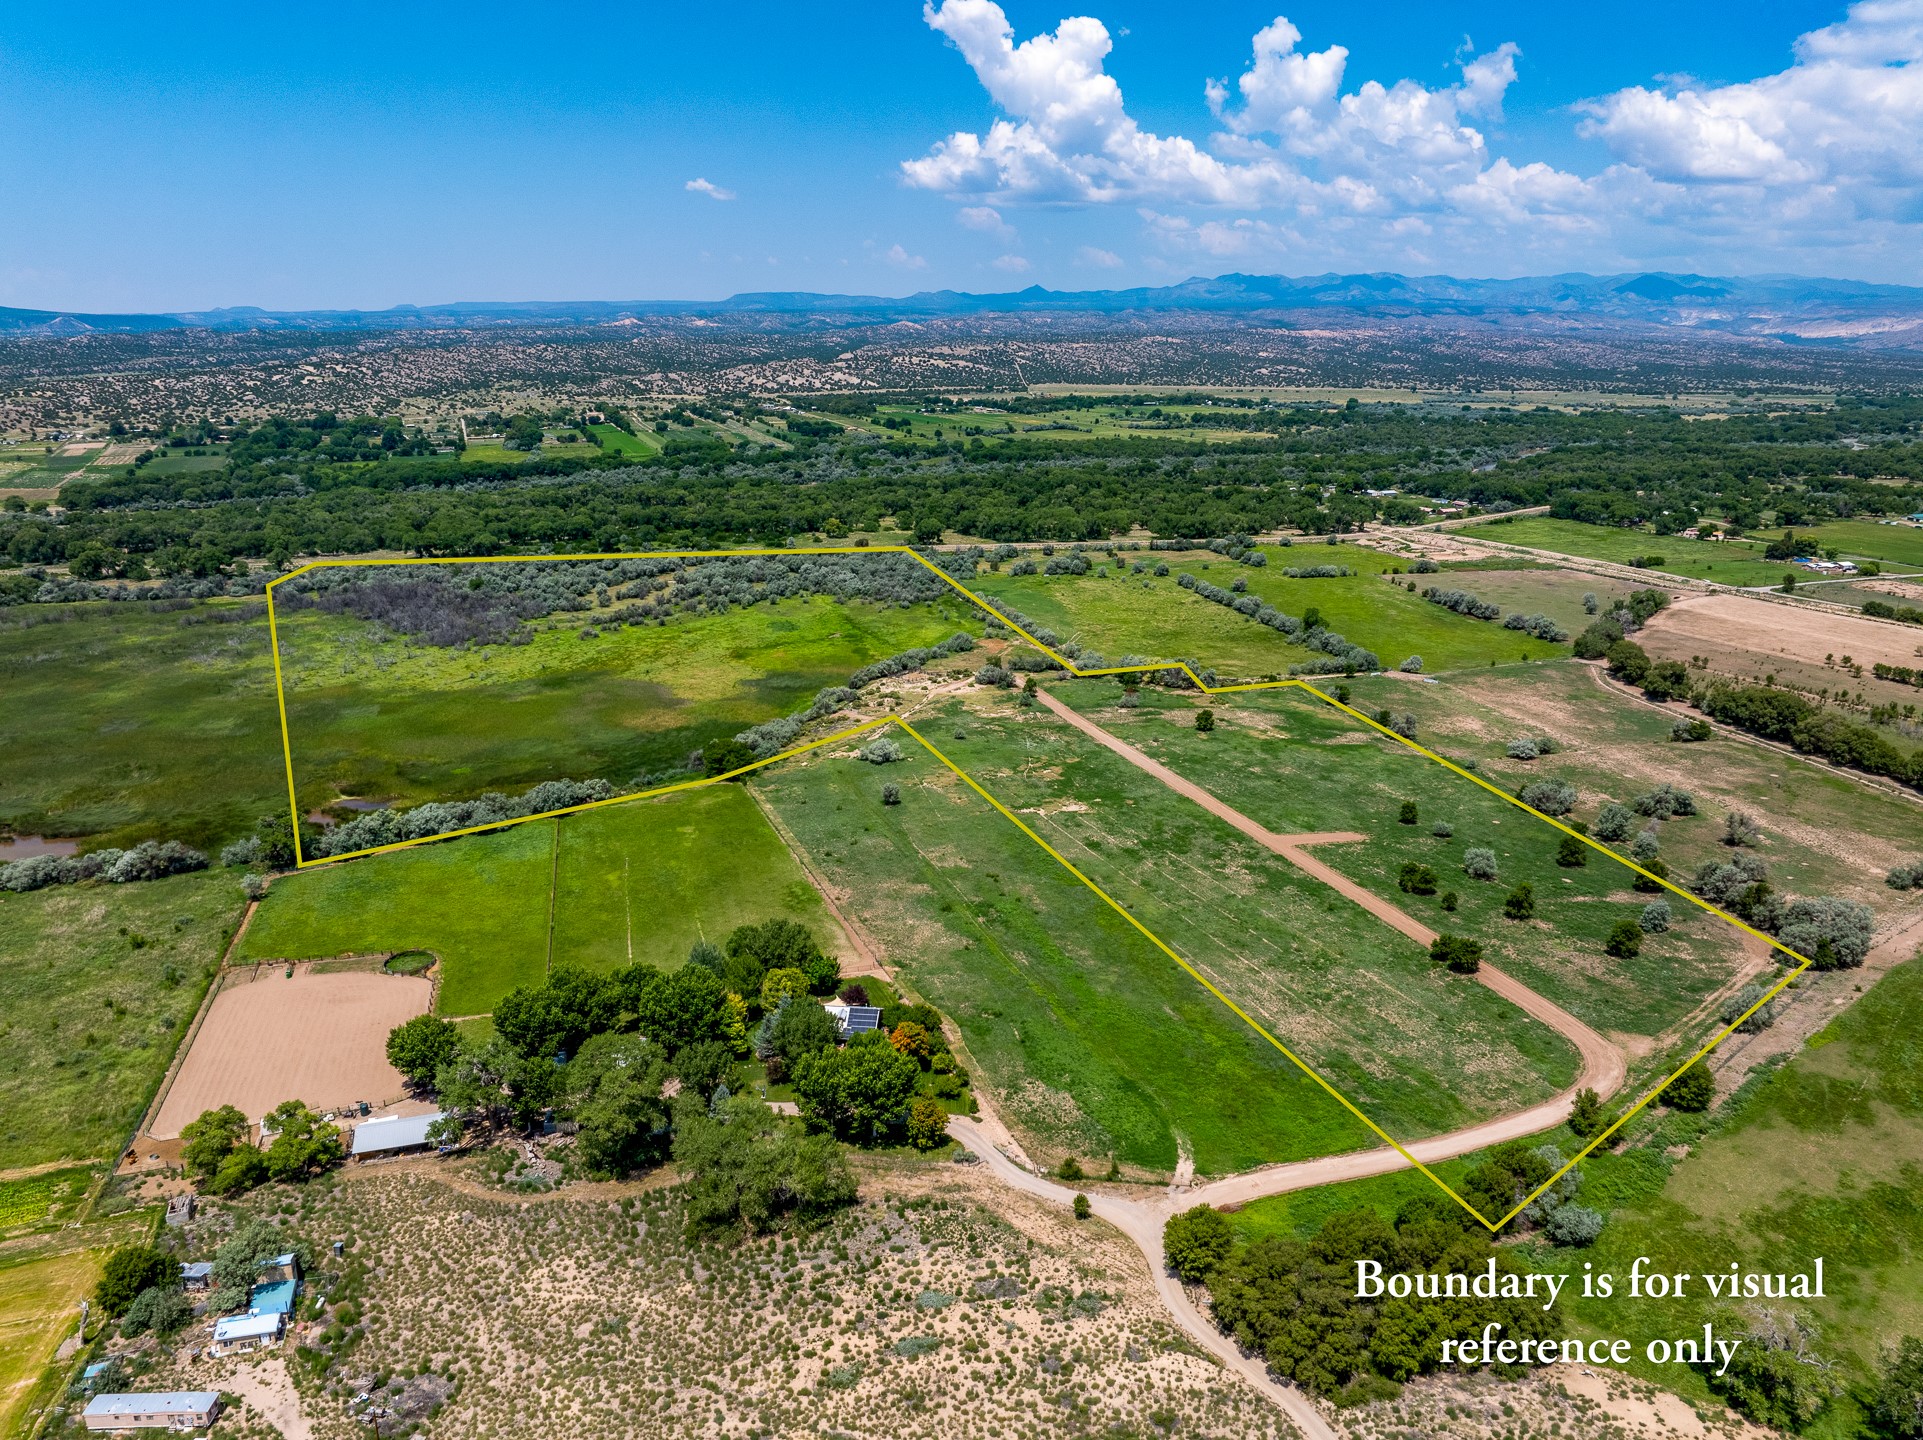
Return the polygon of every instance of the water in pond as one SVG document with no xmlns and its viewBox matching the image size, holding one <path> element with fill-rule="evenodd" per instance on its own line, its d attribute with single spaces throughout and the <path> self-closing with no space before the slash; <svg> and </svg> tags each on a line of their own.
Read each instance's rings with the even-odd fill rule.
<svg viewBox="0 0 1923 1440">
<path fill-rule="evenodd" d="M 41 855 L 69 856 L 77 853 L 80 843 L 76 840 L 27 835 L 14 835 L 0 834 L 0 864 Z"/>
</svg>

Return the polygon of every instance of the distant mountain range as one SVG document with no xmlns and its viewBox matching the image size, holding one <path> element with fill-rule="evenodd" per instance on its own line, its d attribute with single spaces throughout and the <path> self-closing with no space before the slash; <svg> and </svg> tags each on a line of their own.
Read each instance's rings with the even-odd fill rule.
<svg viewBox="0 0 1923 1440">
<path fill-rule="evenodd" d="M 1160 287 L 1056 292 L 1037 286 L 1001 295 L 929 290 L 902 297 L 754 291 L 715 301 L 462 302 L 371 311 L 268 311 L 250 307 L 149 315 L 116 315 L 0 308 L 0 335 L 47 336 L 165 331 L 492 329 L 507 327 L 589 327 L 624 322 L 701 318 L 835 320 L 865 325 L 901 320 L 1073 313 L 1151 318 L 1159 312 L 1207 312 L 1269 319 L 1286 327 L 1318 312 L 1353 320 L 1431 318 L 1555 328 L 1639 328 L 1720 332 L 1803 344 L 1923 350 L 1923 288 L 1781 275 L 1738 278 L 1649 272 L 1603 276 L 1568 274 L 1500 280 L 1378 273 L 1297 277 L 1231 274 Z"/>
</svg>

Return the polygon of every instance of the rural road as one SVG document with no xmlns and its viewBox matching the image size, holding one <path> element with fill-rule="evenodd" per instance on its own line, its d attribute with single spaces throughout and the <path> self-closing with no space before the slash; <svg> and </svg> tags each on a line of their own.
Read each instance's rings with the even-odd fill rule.
<svg viewBox="0 0 1923 1440">
<path fill-rule="evenodd" d="M 1247 1355 L 1200 1311 L 1180 1282 L 1167 1271 L 1162 1248 L 1162 1228 L 1170 1216 L 1201 1204 L 1235 1205 L 1272 1195 L 1388 1173 L 1409 1166 L 1410 1160 L 1392 1147 L 1380 1148 L 1273 1166 L 1170 1192 L 1153 1200 L 1133 1200 L 1105 1194 L 1089 1194 L 1093 1214 L 1124 1232 L 1145 1254 L 1163 1302 L 1186 1332 L 1279 1405 L 1309 1440 L 1337 1440 L 1325 1417 L 1304 1392 L 1274 1380 L 1261 1358 Z M 1626 1081 L 1626 1061 L 1620 1050 L 1597 1032 L 1508 975 L 1486 964 L 1476 977 L 1489 988 L 1573 1042 L 1582 1060 L 1574 1086 L 1541 1104 L 1452 1132 L 1407 1144 L 1408 1153 L 1427 1165 L 1550 1129 L 1567 1117 L 1577 1091 L 1589 1086 L 1606 1098 Z M 1311 844 L 1359 842 L 1367 837 L 1349 831 L 1286 835 L 1271 831 L 1043 691 L 1039 700 L 1060 719 L 1337 891 L 1426 948 L 1436 932 L 1307 853 Z M 952 1117 L 949 1132 L 1013 1189 L 1069 1206 L 1077 1192 L 1017 1166 L 971 1119 Z"/>
</svg>

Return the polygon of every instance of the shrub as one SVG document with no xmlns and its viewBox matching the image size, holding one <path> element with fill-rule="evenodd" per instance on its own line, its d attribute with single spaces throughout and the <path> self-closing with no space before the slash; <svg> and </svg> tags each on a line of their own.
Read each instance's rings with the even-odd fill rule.
<svg viewBox="0 0 1923 1440">
<path fill-rule="evenodd" d="M 1644 906 L 1640 914 L 1638 923 L 1642 932 L 1652 934 L 1665 932 L 1670 929 L 1673 918 L 1670 905 L 1666 899 L 1659 899 Z"/>
<path fill-rule="evenodd" d="M 1411 862 L 1404 865 L 1400 871 L 1399 884 L 1402 891 L 1423 896 L 1434 895 L 1437 890 L 1437 880 L 1434 872 L 1429 865 Z"/>
<path fill-rule="evenodd" d="M 1713 734 L 1713 728 L 1708 721 L 1698 718 L 1678 718 L 1672 725 L 1670 735 L 1671 742 L 1693 743 L 1709 740 Z"/>
<path fill-rule="evenodd" d="M 859 758 L 867 763 L 882 765 L 898 762 L 904 759 L 904 755 L 899 745 L 892 740 L 884 737 L 876 739 L 860 749 Z"/>
<path fill-rule="evenodd" d="M 1621 920 L 1612 927 L 1605 944 L 1606 953 L 1618 959 L 1634 959 L 1640 954 L 1643 932 L 1639 924 L 1633 921 Z"/>
<path fill-rule="evenodd" d="M 1215 728 L 1215 719 L 1212 709 L 1204 708 L 1197 712 L 1194 723 L 1194 727 L 1197 732 L 1205 733 L 1210 732 Z"/>
<path fill-rule="evenodd" d="M 1481 943 L 1468 937 L 1440 934 L 1431 944 L 1430 957 L 1433 962 L 1445 965 L 1453 972 L 1464 974 L 1475 974 L 1480 968 L 1483 947 Z"/>
<path fill-rule="evenodd" d="M 1484 880 L 1492 880 L 1497 877 L 1498 867 L 1496 855 L 1492 848 L 1484 847 L 1472 847 L 1465 851 L 1463 862 L 1463 870 L 1473 878 Z"/>
<path fill-rule="evenodd" d="M 992 663 L 979 668 L 974 677 L 977 684 L 1007 688 L 1014 682 L 1011 672 L 999 665 Z"/>
<path fill-rule="evenodd" d="M 1758 1003 L 1766 992 L 1762 986 L 1753 982 L 1744 986 L 1724 1003 L 1720 1013 L 1724 1024 L 1735 1024 L 1739 1033 L 1753 1034 L 1769 1027 L 1776 1017 L 1777 1002 L 1773 999 L 1759 1007 Z M 1737 1020 L 1751 1010 L 1753 1006 L 1757 1008 L 1738 1024 Z"/>
<path fill-rule="evenodd" d="M 1504 913 L 1507 918 L 1526 921 L 1535 915 L 1535 899 L 1532 885 L 1526 881 L 1517 885 L 1504 902 Z"/>
<path fill-rule="evenodd" d="M 1411 800 L 1406 800 L 1401 803 L 1399 811 L 1399 822 L 1406 825 L 1415 825 L 1419 819 L 1417 803 Z"/>
<path fill-rule="evenodd" d="M 1451 838 L 1453 834 L 1453 827 L 1451 823 L 1446 821 L 1436 821 L 1431 828 L 1432 836 L 1443 839 Z"/>
<path fill-rule="evenodd" d="M 1165 1258 L 1170 1269 L 1185 1282 L 1195 1284 L 1206 1282 L 1231 1255 L 1236 1235 L 1226 1215 L 1205 1203 L 1170 1217 L 1165 1224 L 1163 1238 Z"/>
<path fill-rule="evenodd" d="M 1545 815 L 1559 817 L 1570 813 L 1576 806 L 1578 794 L 1574 786 L 1564 780 L 1534 781 L 1519 791 L 1518 797 L 1523 804 Z"/>
<path fill-rule="evenodd" d="M 1594 1088 L 1586 1087 L 1576 1097 L 1567 1124 L 1572 1133 L 1581 1139 L 1588 1140 L 1604 1132 L 1610 1121 Z"/>
<path fill-rule="evenodd" d="M 138 1296 L 149 1288 L 177 1282 L 179 1275 L 178 1264 L 165 1252 L 144 1244 L 122 1245 L 110 1253 L 93 1293 L 94 1306 L 109 1318 L 117 1318 L 125 1314 Z"/>
<path fill-rule="evenodd" d="M 122 1320 L 121 1331 L 123 1336 L 131 1337 L 151 1331 L 164 1338 L 183 1328 L 193 1316 L 193 1305 L 181 1291 L 177 1275 L 168 1282 L 151 1286 L 141 1292 L 129 1306 Z"/>
<path fill-rule="evenodd" d="M 907 1113 L 906 1132 L 909 1143 L 919 1150 L 928 1151 L 939 1148 L 948 1142 L 947 1126 L 948 1114 L 938 1101 L 928 1096 L 920 1096 L 911 1102 Z"/>
<path fill-rule="evenodd" d="M 1541 755 L 1534 738 L 1521 738 L 1509 742 L 1506 751 L 1508 758 L 1517 760 L 1528 761 L 1537 759 Z"/>
<path fill-rule="evenodd" d="M 1895 1440 L 1923 1440 L 1923 1340 L 1906 1335 L 1884 1359 L 1875 1387 L 1872 1414 L 1881 1431 Z"/>
<path fill-rule="evenodd" d="M 1654 861 L 1660 852 L 1660 840 L 1653 829 L 1646 829 L 1637 834 L 1630 847 L 1631 858 L 1640 864 L 1647 866 L 1649 862 Z"/>
<path fill-rule="evenodd" d="M 1459 908 L 1459 898 L 1457 892 L 1450 890 L 1443 893 L 1440 900 L 1441 908 L 1446 912 L 1454 913 Z"/>
<path fill-rule="evenodd" d="M 1087 1195 L 1083 1193 L 1076 1193 L 1072 1205 L 1072 1212 L 1076 1221 L 1087 1220 L 1092 1215 L 1092 1206 Z"/>
<path fill-rule="evenodd" d="M 1714 1098 L 1714 1078 L 1700 1059 L 1691 1063 L 1663 1090 L 1661 1098 L 1663 1103 L 1673 1109 L 1693 1113 L 1700 1113 L 1708 1109 Z"/>
<path fill-rule="evenodd" d="M 1404 673 L 1419 674 L 1423 673 L 1424 663 L 1420 655 L 1410 655 L 1397 667 Z"/>
<path fill-rule="evenodd" d="M 1544 1232 L 1555 1245 L 1571 1247 L 1585 1247 L 1594 1243 L 1599 1237 L 1604 1227 L 1604 1216 L 1597 1210 L 1574 1203 L 1566 1203 L 1556 1208 L 1550 1215 Z"/>
<path fill-rule="evenodd" d="M 1632 888 L 1640 893 L 1660 894 L 1664 888 L 1659 881 L 1668 878 L 1669 871 L 1667 865 L 1659 859 L 1641 862 L 1641 868 L 1650 873 L 1636 875 L 1632 882 Z"/>
<path fill-rule="evenodd" d="M 1874 912 L 1863 902 L 1836 897 L 1821 896 L 1794 900 L 1784 910 L 1778 937 L 1785 946 L 1811 959 L 1817 969 L 1854 968 L 1862 964 L 1870 948 L 1874 927 Z M 1827 946 L 1827 954 L 1818 954 Z"/>
<path fill-rule="evenodd" d="M 1912 888 L 1923 888 L 1923 861 L 1912 865 L 1900 865 L 1890 871 L 1886 877 L 1886 883 L 1889 887 L 1900 891 Z"/>
<path fill-rule="evenodd" d="M 901 793 L 898 785 L 891 782 L 883 785 L 880 792 L 880 797 L 884 806 L 892 806 L 899 805 L 901 801 Z"/>
<path fill-rule="evenodd" d="M 1665 819 L 1675 816 L 1693 816 L 1697 810 L 1691 793 L 1666 782 L 1652 791 L 1634 798 L 1630 805 L 1639 814 L 1658 819 Z"/>
<path fill-rule="evenodd" d="M 1752 817 L 1745 812 L 1733 811 L 1726 815 L 1722 840 L 1724 844 L 1732 847 L 1755 846 L 1761 839 L 1760 828 Z"/>
<path fill-rule="evenodd" d="M 1564 835 L 1560 841 L 1556 856 L 1556 863 L 1563 868 L 1580 868 L 1586 866 L 1587 852 L 1580 839 L 1572 835 Z"/>
<path fill-rule="evenodd" d="M 1593 832 L 1598 839 L 1612 843 L 1618 843 L 1629 838 L 1635 827 L 1635 815 L 1629 808 L 1615 801 L 1609 801 L 1601 808 L 1594 823 Z"/>
</svg>

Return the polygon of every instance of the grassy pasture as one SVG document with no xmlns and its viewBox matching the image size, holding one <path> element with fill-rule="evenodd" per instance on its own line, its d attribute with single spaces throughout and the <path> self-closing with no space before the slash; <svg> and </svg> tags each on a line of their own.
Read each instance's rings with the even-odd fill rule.
<svg viewBox="0 0 1923 1440">
<path fill-rule="evenodd" d="M 1225 588 L 1244 578 L 1251 594 L 1295 616 L 1317 607 L 1330 627 L 1377 652 L 1390 667 L 1417 653 L 1430 671 L 1569 654 L 1568 644 L 1555 645 L 1447 611 L 1381 578 L 1396 559 L 1358 545 L 1267 547 L 1268 568 L 1248 568 L 1216 556 L 1162 552 L 1130 558 L 1171 565 L 1170 576 L 1119 574 L 1112 567 L 1107 578 L 988 575 L 977 577 L 977 588 L 1079 643 L 1095 647 L 1112 661 L 1129 652 L 1153 659 L 1190 657 L 1229 676 L 1283 675 L 1313 654 L 1269 629 L 1177 586 L 1176 576 L 1185 571 Z M 1483 592 L 1509 609 L 1550 612 L 1568 628 L 1581 615 L 1580 596 L 1597 585 L 1543 571 L 1488 570 L 1410 578 Z M 1281 568 L 1323 565 L 1348 565 L 1361 573 L 1347 578 L 1291 579 L 1280 574 Z"/>
<path fill-rule="evenodd" d="M 1637 556 L 1658 555 L 1664 560 L 1651 577 L 1659 580 L 1661 572 L 1735 585 L 1780 584 L 1788 563 L 1763 560 L 1761 545 L 1742 541 L 1719 542 L 1687 539 L 1644 531 L 1592 525 L 1544 516 L 1534 516 L 1508 521 L 1484 522 L 1457 531 L 1467 540 L 1479 539 L 1542 549 L 1573 556 L 1623 563 Z"/>
<path fill-rule="evenodd" d="M 110 1159 L 131 1132 L 166 1069 L 245 903 L 232 875 L 202 873 L 116 886 L 91 884 L 0 896 L 0 1047 L 9 1059 L 0 1076 L 0 1170 L 66 1160 Z"/>
<path fill-rule="evenodd" d="M 804 706 L 819 688 L 839 683 L 870 660 L 945 638 L 964 621 L 959 603 L 900 608 L 812 599 L 703 616 L 678 616 L 662 627 L 626 627 L 583 639 L 592 611 L 543 625 L 529 645 L 444 650 L 386 638 L 372 625 L 309 611 L 293 616 L 281 629 L 297 780 L 303 808 L 330 803 L 338 795 L 394 797 L 406 802 L 519 787 L 550 777 L 599 775 L 621 785 L 640 775 L 681 765 L 688 754 L 714 739 Z"/>
<path fill-rule="evenodd" d="M 602 441 L 601 447 L 606 453 L 627 457 L 642 458 L 659 453 L 660 447 L 651 437 L 640 434 L 630 434 L 611 424 L 602 423 L 586 427 Z"/>
<path fill-rule="evenodd" d="M 1923 570 L 1923 526 L 1883 524 L 1865 520 L 1830 521 L 1816 527 L 1796 527 L 1795 533 L 1824 548 L 1837 548 L 1845 557 L 1874 559 L 1903 570 Z M 1782 531 L 1767 532 L 1766 538 L 1776 538 Z"/>
<path fill-rule="evenodd" d="M 1629 889 L 1630 872 L 1595 855 L 1585 867 L 1566 869 L 1555 864 L 1560 833 L 1415 752 L 1373 734 L 1339 711 L 1298 690 L 1217 698 L 1217 730 L 1199 735 L 1193 728 L 1194 700 L 1145 692 L 1139 709 L 1121 710 L 1115 686 L 1083 681 L 1054 691 L 1125 739 L 1279 833 L 1352 830 L 1371 837 L 1364 843 L 1320 846 L 1317 857 L 1440 931 L 1483 939 L 1490 959 L 1600 1029 L 1654 1036 L 1678 1021 L 1730 976 L 1740 960 L 1739 943 L 1724 922 L 1685 915 L 1679 901 L 1675 929 L 1647 939 L 1639 958 L 1619 961 L 1604 955 L 1604 941 L 1615 922 L 1635 918 L 1648 898 Z M 1486 845 L 1497 852 L 1501 874 L 1496 882 L 1473 881 L 1461 868 L 1466 848 Z M 1514 884 L 1532 883 L 1538 900 L 1536 921 L 1504 919 L 1501 906 Z M 1397 885 L 1402 865 L 1429 864 L 1439 879 L 1437 896 L 1403 894 Z M 1399 807 L 1407 799 L 1418 803 L 1418 824 L 1399 824 Z M 1442 908 L 1440 891 L 1456 891 L 1460 908 L 1452 914 Z M 1441 839 L 1430 832 L 1436 821 L 1449 822 L 1454 834 Z"/>
<path fill-rule="evenodd" d="M 501 831 L 356 860 L 276 879 L 242 943 L 241 959 L 303 958 L 421 948 L 442 957 L 438 1010 L 449 1015 L 484 1014 L 510 989 L 541 982 L 549 965 L 551 908 L 553 961 L 605 972 L 635 959 L 675 969 L 697 938 L 722 939 L 738 924 L 780 916 L 806 923 L 831 948 L 841 939 L 831 917 L 747 792 L 723 784 L 671 797 L 517 825 Z"/>
<path fill-rule="evenodd" d="M 55 1349 L 77 1322 L 79 1304 L 97 1282 L 105 1257 L 104 1252 L 84 1250 L 0 1265 L 0 1435 L 22 1433 L 14 1428 L 32 1403 L 44 1369 L 51 1362 Z"/>
</svg>

